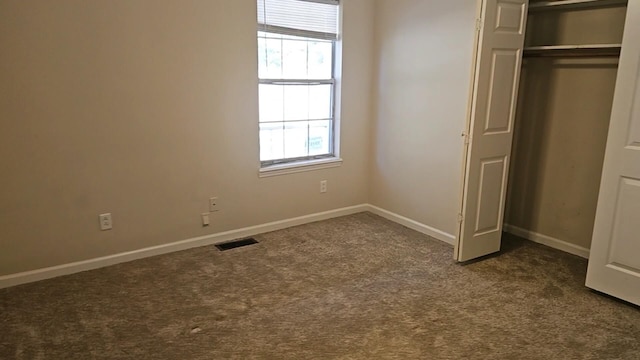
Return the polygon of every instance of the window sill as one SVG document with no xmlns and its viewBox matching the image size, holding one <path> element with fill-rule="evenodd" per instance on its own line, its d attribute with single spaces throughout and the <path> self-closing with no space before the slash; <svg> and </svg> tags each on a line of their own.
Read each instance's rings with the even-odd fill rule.
<svg viewBox="0 0 640 360">
<path fill-rule="evenodd" d="M 343 159 L 335 157 L 333 158 L 311 160 L 292 163 L 274 165 L 262 168 L 259 171 L 259 178 L 268 177 L 316 170 L 338 167 L 342 165 Z"/>
</svg>

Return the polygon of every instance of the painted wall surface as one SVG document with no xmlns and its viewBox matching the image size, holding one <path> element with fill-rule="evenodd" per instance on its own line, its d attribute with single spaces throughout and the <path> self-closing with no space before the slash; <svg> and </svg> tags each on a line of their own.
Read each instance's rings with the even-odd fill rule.
<svg viewBox="0 0 640 360">
<path fill-rule="evenodd" d="M 53 1 L 0 1 L 0 270 L 0 276 L 123 252 L 228 230 L 364 203 L 368 196 L 373 39 L 373 3 L 368 0 L 344 1 L 341 154 L 344 160 L 342 167 L 267 178 L 258 178 L 257 76 L 256 5 L 254 0 L 213 1 L 129 0 L 105 1 L 61 0 Z M 208 210 L 208 197 L 219 196 L 221 211 L 212 215 L 212 226 L 203 229 L 199 214 Z M 114 230 L 99 232 L 98 213 L 113 213 Z M 329 193 L 319 194 L 319 180 L 328 179 Z"/>
<path fill-rule="evenodd" d="M 462 175 L 463 144 L 461 136 L 467 119 L 475 37 L 476 2 L 467 0 L 440 1 L 400 0 L 377 0 L 376 5 L 376 35 L 377 81 L 375 100 L 372 152 L 372 183 L 370 197 L 372 204 L 407 217 L 452 235 L 456 235 L 457 217 L 460 206 L 460 194 Z"/>
<path fill-rule="evenodd" d="M 586 248 L 590 248 L 606 141 L 617 72 L 617 58 L 532 58 L 525 60 L 522 73 L 506 215 L 506 223 Z M 618 7 L 566 12 L 545 12 L 530 16 L 526 42 L 530 45 L 621 43 L 626 8 Z"/>
<path fill-rule="evenodd" d="M 265 178 L 258 178 L 256 1 L 142 0 L 113 1 L 60 0 L 0 3 L 0 276 L 99 257 L 368 202 L 454 236 L 459 208 L 463 150 L 461 134 L 467 119 L 477 7 L 476 1 L 353 0 L 343 1 L 343 64 L 341 120 L 341 157 L 345 160 L 341 167 Z M 616 71 L 616 60 L 593 59 L 550 60 L 530 59 L 524 63 L 506 223 L 589 248 Z M 550 14 L 529 19 L 528 45 L 620 41 L 625 10 L 614 8 Z M 210 196 L 218 196 L 221 210 L 213 214 L 211 227 L 202 228 L 200 214 L 207 211 Z M 98 213 L 113 213 L 114 230 L 99 232 Z M 319 181 L 327 179 L 330 190 L 320 195 Z"/>
</svg>

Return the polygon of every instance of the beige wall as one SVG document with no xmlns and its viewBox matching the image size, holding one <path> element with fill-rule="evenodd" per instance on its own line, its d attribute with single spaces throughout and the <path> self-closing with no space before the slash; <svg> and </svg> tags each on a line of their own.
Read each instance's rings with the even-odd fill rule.
<svg viewBox="0 0 640 360">
<path fill-rule="evenodd" d="M 463 148 L 461 133 L 465 127 L 472 68 L 477 2 L 468 0 L 442 1 L 401 0 L 377 0 L 376 5 L 376 40 L 377 78 L 372 160 L 372 183 L 370 197 L 372 204 L 407 217 L 452 235 L 456 234 L 456 218 L 459 211 Z"/>
<path fill-rule="evenodd" d="M 256 8 L 254 0 L 181 1 L 165 0 L 79 0 L 35 1 L 0 1 L 0 235 L 0 275 L 88 259 L 228 230 L 367 202 L 371 80 L 373 52 L 373 6 L 370 0 L 344 1 L 344 68 L 342 114 L 342 155 L 345 164 L 338 168 L 258 179 Z M 207 198 L 218 195 L 222 210 L 212 216 L 212 227 L 202 228 L 199 214 L 207 210 Z M 115 229 L 105 232 L 98 231 L 98 213 L 112 212 Z M 328 179 L 329 193 L 319 194 L 319 180 Z"/>
<path fill-rule="evenodd" d="M 524 61 L 521 83 L 507 209 L 505 221 L 510 224 L 586 248 L 590 247 L 604 154 L 617 70 L 617 58 L 531 58 Z M 529 17 L 526 43 L 530 45 L 621 43 L 624 21 L 625 7 L 588 10 L 539 13 Z"/>
<path fill-rule="evenodd" d="M 255 5 L 253 0 L 184 1 L 158 0 L 56 0 L 23 2 L 0 1 L 0 259 L 0 276 L 133 250 L 199 236 L 368 202 L 454 236 L 461 178 L 462 142 L 460 134 L 465 127 L 473 57 L 475 1 L 351 0 L 343 2 L 344 28 L 341 167 L 258 179 L 257 91 Z M 582 246 L 589 246 L 616 69 L 616 60 L 527 60 L 524 66 L 506 222 Z M 528 44 L 619 41 L 624 9 L 598 9 L 529 19 Z M 212 215 L 212 226 L 203 229 L 199 220 L 210 196 L 219 196 L 222 210 Z M 115 229 L 99 232 L 97 214 L 112 212 Z M 319 180 L 329 181 L 329 193 L 319 194 Z"/>
</svg>

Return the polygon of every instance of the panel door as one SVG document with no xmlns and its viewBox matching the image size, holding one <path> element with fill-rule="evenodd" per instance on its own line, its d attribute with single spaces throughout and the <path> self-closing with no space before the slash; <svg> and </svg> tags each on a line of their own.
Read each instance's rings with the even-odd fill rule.
<svg viewBox="0 0 640 360">
<path fill-rule="evenodd" d="M 622 299 L 640 306 L 640 0 L 629 0 L 617 80 L 602 177 L 586 282 L 588 287 Z"/>
<path fill-rule="evenodd" d="M 467 143 L 465 164 L 463 197 L 458 236 L 455 251 L 455 258 L 459 261 L 465 261 L 495 252 L 500 250 L 504 208 L 517 98 L 528 6 L 528 0 L 484 0 L 482 4 L 471 112 L 466 142 Z"/>
</svg>

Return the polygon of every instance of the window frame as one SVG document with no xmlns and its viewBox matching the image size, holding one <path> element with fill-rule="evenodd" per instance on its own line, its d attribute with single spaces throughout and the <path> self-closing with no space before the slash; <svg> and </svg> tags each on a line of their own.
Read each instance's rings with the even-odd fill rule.
<svg viewBox="0 0 640 360">
<path fill-rule="evenodd" d="M 338 62 L 341 58 L 338 48 L 341 41 L 339 32 L 333 40 L 322 36 L 314 37 L 299 34 L 293 35 L 286 31 L 278 31 L 277 27 L 258 24 L 256 36 L 259 40 L 263 32 L 264 36 L 275 35 L 284 35 L 298 37 L 308 41 L 317 40 L 331 42 L 331 79 L 307 79 L 261 78 L 258 72 L 258 86 L 263 85 L 330 85 L 330 101 L 329 110 L 330 118 L 317 120 L 330 120 L 328 152 L 323 154 L 297 157 L 284 157 L 276 159 L 264 160 L 260 159 L 260 177 L 278 175 L 285 173 L 305 171 L 342 165 L 342 160 L 339 156 L 339 143 L 340 139 L 339 122 L 339 75 L 337 69 Z M 339 16 L 338 23 L 340 27 L 341 11 L 341 3 L 334 0 L 329 0 L 325 3 L 336 5 Z M 302 119 L 290 121 L 295 122 L 313 121 L 317 119 Z M 262 144 L 259 138 L 259 152 L 261 152 Z M 258 133 L 262 123 L 258 119 Z M 322 2 L 324 1 L 312 0 L 312 2 Z M 289 122 L 283 119 L 282 124 Z M 307 147 L 309 140 L 307 136 Z"/>
</svg>

